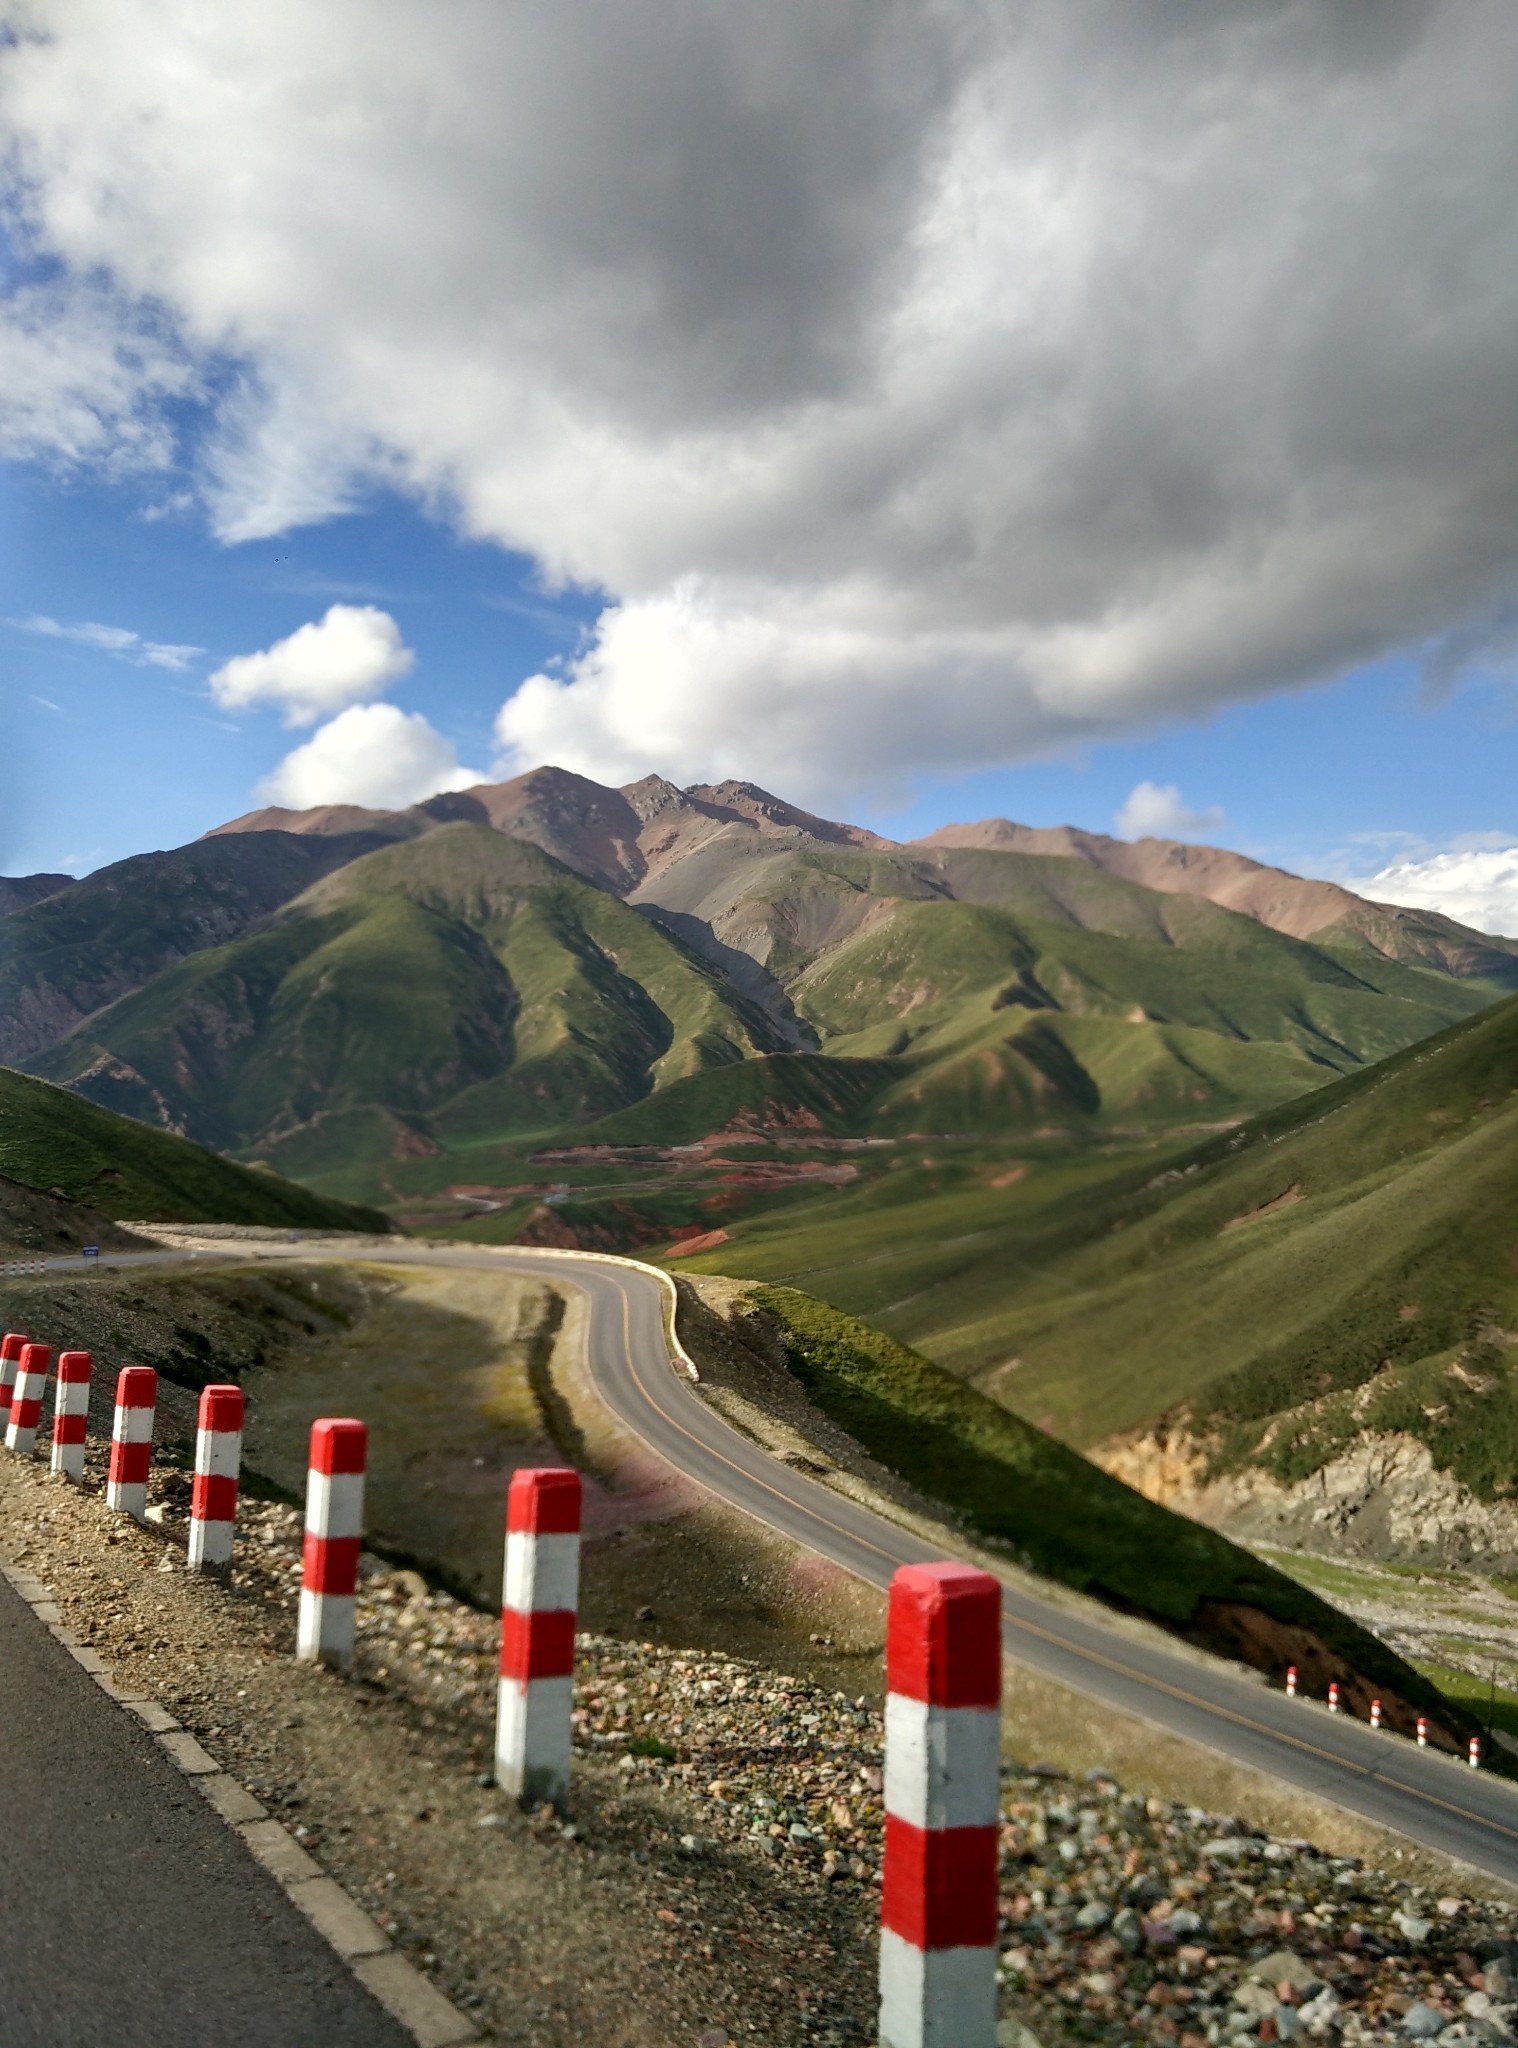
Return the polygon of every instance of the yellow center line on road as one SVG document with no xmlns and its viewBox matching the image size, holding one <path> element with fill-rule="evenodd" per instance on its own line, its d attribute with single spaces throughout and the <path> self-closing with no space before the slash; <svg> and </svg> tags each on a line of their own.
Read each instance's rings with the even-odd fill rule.
<svg viewBox="0 0 1518 2048">
<path fill-rule="evenodd" d="M 1070 1655 L 1271 1741 L 1281 1743 L 1331 1766 L 1382 1784 L 1390 1792 L 1419 1802 L 1518 1842 L 1518 1829 L 1398 1779 L 1380 1777 L 1372 1766 L 1364 1765 L 1205 1698 L 1025 1619 L 1003 1616 L 1007 1630 L 1020 1630 Z M 656 1415 L 705 1455 L 714 1458 L 739 1477 L 831 1533 L 872 1552 L 893 1568 L 907 1561 L 845 1526 L 833 1522 L 814 1508 L 749 1471 L 692 1432 L 658 1401 L 640 1374 L 635 1361 L 630 1324 L 630 1291 L 621 1273 L 603 1271 L 602 1277 L 616 1287 L 622 1306 L 623 1340 L 627 1369 L 641 1396 Z M 389 1262 L 428 1263 L 432 1254 L 419 1250 L 389 1257 Z M 386 1254 L 347 1254 L 349 1262 L 387 1263 Z M 476 1263 L 467 1251 L 445 1253 L 439 1263 Z M 538 1266 L 536 1271 L 567 1279 L 562 1268 Z M 587 1364 L 594 1375 L 587 1329 Z M 517 1260 L 518 1265 L 530 1264 L 530 1258 Z"/>
<path fill-rule="evenodd" d="M 1089 1649 L 1035 1623 L 1016 1617 L 1004 1617 L 1005 1625 L 1041 1639 L 1068 1653 L 1268 1739 L 1285 1744 L 1330 1765 L 1378 1780 L 1391 1790 L 1518 1841 L 1518 1829 L 1399 1780 L 1381 1778 L 1372 1766 L 1359 1764 L 1295 1735 L 1281 1731 L 1097 1651 Z M 637 1370 L 631 1335 L 629 1291 L 619 1275 L 610 1276 L 621 1298 L 624 1346 L 628 1371 L 643 1398 L 660 1418 L 705 1454 L 716 1459 L 740 1477 L 832 1533 L 873 1552 L 893 1568 L 905 1561 L 846 1527 L 833 1522 L 806 1503 L 770 1484 L 703 1440 L 660 1404 Z"/>
</svg>

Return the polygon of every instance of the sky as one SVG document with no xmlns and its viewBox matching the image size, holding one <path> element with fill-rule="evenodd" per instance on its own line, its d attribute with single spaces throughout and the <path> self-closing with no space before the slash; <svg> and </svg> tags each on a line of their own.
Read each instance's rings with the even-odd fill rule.
<svg viewBox="0 0 1518 2048">
<path fill-rule="evenodd" d="M 1339 10 L 1287 0 L 1183 10 L 1157 0 L 832 0 L 831 6 L 623 0 L 596 22 L 547 2 L 344 0 L 208 11 L 182 0 L 0 0 L 0 870 L 81 872 L 269 803 L 394 804 L 552 761 L 606 781 L 747 779 L 901 838 L 979 815 L 1198 839 L 1518 933 L 1518 533 L 1518 15 L 1498 0 L 1392 0 Z"/>
</svg>

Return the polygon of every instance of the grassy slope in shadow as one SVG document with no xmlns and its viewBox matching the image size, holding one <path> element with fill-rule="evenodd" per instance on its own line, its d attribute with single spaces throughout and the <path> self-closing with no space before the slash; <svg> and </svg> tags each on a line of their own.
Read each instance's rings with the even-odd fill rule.
<svg viewBox="0 0 1518 2048">
<path fill-rule="evenodd" d="M 1225 1537 L 1157 1505 L 890 1337 L 795 1289 L 759 1285 L 746 1296 L 750 1306 L 776 1324 L 791 1368 L 813 1402 L 876 1459 L 922 1493 L 946 1502 L 986 1541 L 1011 1547 L 1029 1567 L 1206 1646 L 1281 1675 L 1288 1661 L 1298 1663 L 1310 1691 L 1337 1676 L 1363 1714 L 1373 1693 L 1384 1699 L 1392 1725 L 1407 1725 L 1420 1710 L 1438 1718 L 1453 1739 L 1468 1734 L 1464 1713 L 1360 1624 Z"/>
<path fill-rule="evenodd" d="M 49 1083 L 0 1067 L 0 1173 L 29 1188 L 77 1202 L 113 1219 L 225 1223 L 334 1230 L 389 1231 L 390 1221 L 378 1212 L 324 1198 L 271 1173 L 244 1168 L 183 1138 L 114 1113 Z"/>
</svg>

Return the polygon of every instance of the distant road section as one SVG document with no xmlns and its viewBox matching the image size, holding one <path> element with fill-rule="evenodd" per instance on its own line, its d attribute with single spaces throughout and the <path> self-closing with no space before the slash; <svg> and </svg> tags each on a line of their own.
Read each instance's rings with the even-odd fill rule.
<svg viewBox="0 0 1518 2048">
<path fill-rule="evenodd" d="M 1494 1776 L 1273 1690 L 1223 1664 L 1204 1664 L 1006 1585 L 1003 1639 L 1012 1658 L 1096 1701 L 1149 1722 L 1330 1801 L 1507 1882 L 1518 1884 L 1518 1788 Z M 666 1294 L 651 1275 L 617 1262 L 524 1250 L 423 1246 L 411 1243 L 359 1252 L 324 1242 L 256 1247 L 267 1255 L 506 1270 L 578 1288 L 588 1301 L 587 1364 L 607 1407 L 674 1468 L 764 1524 L 883 1589 L 898 1566 L 941 1555 L 895 1524 L 780 1463 L 727 1425 L 672 1368 L 664 1327 Z M 111 1263 L 195 1256 L 172 1253 L 119 1255 Z"/>
</svg>

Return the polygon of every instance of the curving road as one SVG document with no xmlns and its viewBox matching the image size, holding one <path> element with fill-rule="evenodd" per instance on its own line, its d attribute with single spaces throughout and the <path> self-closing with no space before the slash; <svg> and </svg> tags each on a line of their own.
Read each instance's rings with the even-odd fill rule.
<svg viewBox="0 0 1518 2048">
<path fill-rule="evenodd" d="M 1461 1860 L 1499 1879 L 1518 1884 L 1518 1787 L 1399 1738 L 1283 1695 L 1223 1664 L 1203 1664 L 1005 1584 L 1003 1606 L 1005 1651 L 1018 1662 L 1099 1702 L 1183 1736 Z M 256 1255 L 510 1270 L 578 1288 L 588 1300 L 587 1364 L 600 1396 L 623 1423 L 669 1464 L 761 1522 L 882 1589 L 899 1565 L 943 1555 L 893 1523 L 784 1465 L 726 1424 L 670 1365 L 663 1286 L 645 1270 L 608 1260 L 533 1250 L 405 1246 L 359 1251 L 326 1242 L 257 1247 Z M 192 1252 L 117 1255 L 110 1264 L 196 1257 Z M 249 1256 L 246 1244 L 227 1248 Z"/>
</svg>

